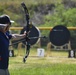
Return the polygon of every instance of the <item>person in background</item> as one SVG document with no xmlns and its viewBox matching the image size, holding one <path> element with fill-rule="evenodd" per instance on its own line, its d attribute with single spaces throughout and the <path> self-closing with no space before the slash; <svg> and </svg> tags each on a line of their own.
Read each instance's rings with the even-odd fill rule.
<svg viewBox="0 0 76 75">
<path fill-rule="evenodd" d="M 9 72 L 8 68 L 9 64 L 9 47 L 10 39 L 17 40 L 21 39 L 26 37 L 26 33 L 22 34 L 9 34 L 9 32 L 8 32 L 12 22 L 14 21 L 10 20 L 10 17 L 7 15 L 1 15 L 0 18 L 0 75 L 10 75 Z"/>
</svg>

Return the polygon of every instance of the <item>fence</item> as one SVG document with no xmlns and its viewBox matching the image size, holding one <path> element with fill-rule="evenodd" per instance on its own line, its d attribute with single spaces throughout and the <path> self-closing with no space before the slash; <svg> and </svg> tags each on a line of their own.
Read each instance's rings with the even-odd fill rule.
<svg viewBox="0 0 76 75">
<path fill-rule="evenodd" d="M 41 30 L 50 30 L 54 27 L 37 27 Z M 24 27 L 11 27 L 10 30 L 20 30 Z M 76 30 L 76 27 L 66 27 L 70 30 Z"/>
</svg>

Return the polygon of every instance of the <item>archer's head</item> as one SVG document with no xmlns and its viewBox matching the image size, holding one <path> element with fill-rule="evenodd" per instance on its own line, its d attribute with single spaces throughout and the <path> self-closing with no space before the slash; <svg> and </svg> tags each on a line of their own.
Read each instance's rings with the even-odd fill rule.
<svg viewBox="0 0 76 75">
<path fill-rule="evenodd" d="M 10 27 L 12 22 L 15 22 L 9 19 L 11 18 L 7 15 L 1 15 L 0 18 L 0 31 L 1 31 L 5 32 L 9 30 L 9 26 Z"/>
</svg>

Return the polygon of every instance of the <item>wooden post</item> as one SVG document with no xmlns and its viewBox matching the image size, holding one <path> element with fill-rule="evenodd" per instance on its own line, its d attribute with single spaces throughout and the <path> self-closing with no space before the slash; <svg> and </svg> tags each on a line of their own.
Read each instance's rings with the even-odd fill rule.
<svg viewBox="0 0 76 75">
<path fill-rule="evenodd" d="M 50 41 L 47 45 L 47 56 L 50 56 L 51 52 L 51 43 Z"/>
<path fill-rule="evenodd" d="M 22 53 L 21 48 L 22 50 L 22 43 L 19 43 L 18 46 L 18 56 L 19 56 L 23 55 L 20 53 Z"/>
<path fill-rule="evenodd" d="M 69 40 L 68 46 L 68 50 L 71 50 L 71 42 Z"/>
</svg>

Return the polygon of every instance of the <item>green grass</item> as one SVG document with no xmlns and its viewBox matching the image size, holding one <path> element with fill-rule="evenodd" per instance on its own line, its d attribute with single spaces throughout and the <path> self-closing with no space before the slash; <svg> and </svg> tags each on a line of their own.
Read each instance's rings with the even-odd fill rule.
<svg viewBox="0 0 76 75">
<path fill-rule="evenodd" d="M 67 52 L 62 52 L 52 51 L 49 58 L 48 56 L 47 58 L 46 54 L 45 57 L 37 57 L 36 54 L 37 54 L 36 50 L 32 50 L 29 57 L 28 58 L 26 62 L 27 63 L 24 63 L 22 62 L 23 56 L 10 57 L 9 70 L 11 75 L 76 75 L 76 66 L 75 68 L 76 64 L 76 58 L 68 58 L 67 56 Z"/>
</svg>

